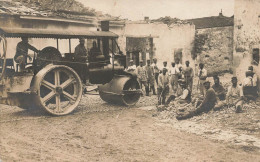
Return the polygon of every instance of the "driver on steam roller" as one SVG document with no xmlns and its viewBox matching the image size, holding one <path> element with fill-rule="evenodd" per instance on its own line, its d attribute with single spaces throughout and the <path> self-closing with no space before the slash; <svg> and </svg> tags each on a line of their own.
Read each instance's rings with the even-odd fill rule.
<svg viewBox="0 0 260 162">
<path fill-rule="evenodd" d="M 78 62 L 79 61 L 85 62 L 87 58 L 88 54 L 88 52 L 86 48 L 85 47 L 85 40 L 84 38 L 80 38 L 79 40 L 79 44 L 75 47 L 75 53 L 74 51 L 75 57 L 75 58 Z"/>
<path fill-rule="evenodd" d="M 88 52 L 86 48 L 85 47 L 85 40 L 84 38 L 80 38 L 79 41 L 79 43 L 75 48 L 74 56 L 76 61 L 79 62 L 83 63 L 86 62 L 86 61 L 88 57 Z M 84 84 L 86 84 L 88 79 L 88 77 L 86 71 L 87 71 L 84 65 L 83 67 L 81 64 L 77 64 L 77 70 L 79 73 L 80 77 L 81 77 Z"/>
<path fill-rule="evenodd" d="M 97 57 L 101 55 L 101 51 L 97 45 L 96 41 L 93 41 L 93 45 L 91 49 L 90 48 L 89 56 L 89 60 L 91 61 L 95 61 L 93 62 L 97 61 Z"/>
<path fill-rule="evenodd" d="M 39 53 L 39 49 L 38 51 L 36 48 L 29 44 L 28 37 L 21 37 L 22 41 L 18 43 L 16 49 L 16 53 L 14 57 L 15 62 L 19 64 L 20 70 L 20 72 L 23 72 L 25 69 L 25 67 L 27 63 L 27 58 L 28 56 L 31 62 L 32 58 L 28 55 L 28 49 L 29 49 L 37 53 Z"/>
</svg>

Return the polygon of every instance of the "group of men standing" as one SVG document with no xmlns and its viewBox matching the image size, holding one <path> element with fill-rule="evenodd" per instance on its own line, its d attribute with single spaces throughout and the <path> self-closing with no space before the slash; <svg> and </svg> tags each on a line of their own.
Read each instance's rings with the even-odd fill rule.
<svg viewBox="0 0 260 162">
<path fill-rule="evenodd" d="M 167 61 L 163 62 L 163 66 L 160 70 L 157 65 L 157 60 L 153 58 L 153 62 L 152 66 L 150 60 L 147 60 L 147 64 L 148 65 L 144 66 L 143 61 L 140 61 L 140 66 L 133 70 L 133 62 L 131 59 L 131 66 L 126 70 L 132 69 L 132 70 L 136 72 L 140 85 L 145 87 L 147 97 L 151 89 L 155 95 L 156 94 L 154 86 L 156 81 L 157 87 L 158 101 L 158 105 L 168 105 L 171 101 L 177 102 L 181 104 L 193 103 L 196 108 L 195 110 L 177 115 L 176 118 L 179 120 L 186 119 L 202 113 L 207 112 L 213 109 L 218 110 L 226 106 L 234 106 L 237 113 L 242 112 L 243 108 L 243 104 L 245 100 L 255 99 L 258 95 L 257 88 L 257 76 L 253 71 L 253 67 L 249 66 L 246 73 L 246 77 L 243 81 L 239 86 L 237 77 L 233 76 L 231 79 L 231 84 L 227 90 L 221 85 L 220 79 L 217 75 L 213 76 L 214 84 L 211 86 L 208 75 L 203 63 L 199 64 L 198 74 L 198 78 L 197 91 L 198 89 L 201 95 L 196 98 L 192 98 L 193 81 L 194 77 L 194 72 L 192 67 L 190 67 L 190 62 L 186 61 L 184 66 L 181 65 L 179 59 L 177 59 L 171 63 L 171 68 L 167 68 Z"/>
<path fill-rule="evenodd" d="M 178 84 L 178 80 L 182 78 L 184 79 L 186 84 L 187 84 L 190 91 L 192 90 L 193 82 L 193 70 L 189 65 L 189 61 L 186 61 L 186 67 L 183 68 L 183 67 L 180 63 L 179 59 L 176 59 L 176 62 L 172 62 L 172 67 L 170 68 L 167 67 L 167 61 L 163 61 L 163 67 L 159 68 L 157 64 L 157 60 L 158 59 L 154 58 L 152 65 L 150 60 L 147 60 L 147 62 L 146 67 L 141 59 L 139 66 L 134 65 L 133 60 L 130 60 L 130 64 L 126 70 L 126 71 L 131 72 L 135 72 L 137 75 L 141 88 L 145 87 L 145 92 L 146 96 L 149 96 L 149 92 L 152 91 L 154 96 L 155 94 L 156 96 L 155 86 L 155 82 L 157 86 L 157 91 L 159 102 L 159 103 L 164 104 L 165 102 L 165 96 L 169 93 L 170 87 L 174 93 L 180 93 Z"/>
<path fill-rule="evenodd" d="M 145 89 L 146 96 L 149 96 L 149 92 L 152 91 L 154 96 L 155 94 L 156 96 L 155 86 L 154 88 L 155 79 L 157 83 L 158 81 L 159 80 L 155 78 L 157 78 L 159 73 L 157 73 L 158 71 L 157 67 L 152 66 L 150 60 L 147 60 L 147 64 L 146 67 L 141 59 L 140 64 L 140 66 L 136 67 L 133 63 L 133 60 L 130 60 L 130 66 L 128 66 L 127 71 L 129 72 L 133 72 L 137 74 L 138 80 L 140 84 L 141 88 L 141 90 L 144 85 Z"/>
</svg>

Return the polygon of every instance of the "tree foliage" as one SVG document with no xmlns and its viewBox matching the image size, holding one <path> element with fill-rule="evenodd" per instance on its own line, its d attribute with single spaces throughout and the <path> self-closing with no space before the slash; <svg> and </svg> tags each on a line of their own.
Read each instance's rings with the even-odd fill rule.
<svg viewBox="0 0 260 162">
<path fill-rule="evenodd" d="M 208 35 L 206 34 L 198 34 L 197 31 L 195 35 L 194 46 L 193 59 L 195 59 L 200 53 L 201 55 L 201 53 L 204 49 L 204 44 L 205 46 L 207 39 L 208 41 Z"/>
</svg>

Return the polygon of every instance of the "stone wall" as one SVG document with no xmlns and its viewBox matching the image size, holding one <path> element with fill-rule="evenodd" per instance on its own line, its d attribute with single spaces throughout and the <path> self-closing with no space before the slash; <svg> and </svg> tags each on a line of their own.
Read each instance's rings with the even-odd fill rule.
<svg viewBox="0 0 260 162">
<path fill-rule="evenodd" d="M 233 65 L 234 63 L 234 68 L 236 76 L 240 79 L 240 83 L 244 77 L 245 79 L 245 72 L 250 64 L 254 66 L 254 70 L 260 77 L 260 69 L 259 64 L 257 65 L 253 65 L 252 62 L 252 52 L 253 48 L 260 48 L 260 17 L 259 19 L 260 13 L 260 1 L 256 0 L 235 0 L 234 21 L 234 55 L 233 53 L 234 60 Z M 258 80 L 260 80 L 259 77 Z"/>
<path fill-rule="evenodd" d="M 197 62 L 200 63 L 204 63 L 206 68 L 208 71 L 209 75 L 213 75 L 219 73 L 226 72 L 230 71 L 232 65 L 233 45 L 233 26 L 230 26 L 226 27 L 220 27 L 210 28 L 200 29 L 196 29 L 196 37 L 195 41 L 204 41 L 203 43 L 198 45 L 196 43 L 195 48 L 200 48 L 199 51 L 195 51 L 201 53 L 197 53 Z M 197 40 L 199 39 L 205 39 L 203 40 Z M 197 47 L 200 46 L 202 47 Z"/>
</svg>

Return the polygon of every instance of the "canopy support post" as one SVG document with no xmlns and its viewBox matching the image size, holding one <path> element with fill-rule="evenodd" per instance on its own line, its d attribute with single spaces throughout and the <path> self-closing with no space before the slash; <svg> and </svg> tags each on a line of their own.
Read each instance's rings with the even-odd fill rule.
<svg viewBox="0 0 260 162">
<path fill-rule="evenodd" d="M 114 39 L 112 39 L 112 69 L 114 72 Z"/>
<path fill-rule="evenodd" d="M 59 43 L 58 39 L 56 39 L 57 41 L 57 48 L 59 51 Z"/>
<path fill-rule="evenodd" d="M 69 39 L 69 51 L 71 54 L 71 39 Z"/>
</svg>

